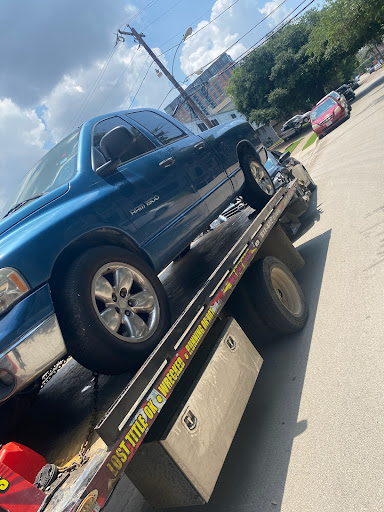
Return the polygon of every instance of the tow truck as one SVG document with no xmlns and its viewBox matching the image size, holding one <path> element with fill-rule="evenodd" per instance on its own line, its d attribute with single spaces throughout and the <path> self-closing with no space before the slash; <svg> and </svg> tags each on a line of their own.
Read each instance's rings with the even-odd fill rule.
<svg viewBox="0 0 384 512">
<path fill-rule="evenodd" d="M 104 393 L 98 375 L 93 375 L 93 382 L 80 391 L 92 395 L 93 410 L 84 417 L 72 413 L 70 400 L 66 401 L 68 422 L 61 431 L 49 407 L 56 399 L 48 400 L 41 421 L 45 426 L 44 434 L 35 433 L 29 446 L 28 434 L 22 437 L 24 444 L 6 443 L 0 451 L 0 512 L 97 512 L 106 505 L 122 475 L 126 474 L 153 508 L 168 508 L 206 503 L 211 495 L 262 365 L 263 359 L 248 338 L 261 326 L 282 333 L 302 329 L 307 317 L 307 308 L 299 285 L 291 273 L 304 267 L 303 259 L 288 237 L 281 223 L 289 223 L 289 203 L 300 187 L 300 180 L 296 179 L 279 189 L 259 214 L 247 207 L 195 242 L 186 256 L 170 265 L 159 275 L 171 302 L 172 326 L 161 342 L 135 374 L 106 378 L 108 393 Z M 55 369 L 47 379 L 53 385 L 60 375 L 73 370 L 68 362 Z M 30 433 L 39 429 L 38 421 L 25 415 L 21 429 Z M 77 455 L 79 438 L 83 444 Z M 2 414 L 2 422 L 8 421 Z"/>
</svg>

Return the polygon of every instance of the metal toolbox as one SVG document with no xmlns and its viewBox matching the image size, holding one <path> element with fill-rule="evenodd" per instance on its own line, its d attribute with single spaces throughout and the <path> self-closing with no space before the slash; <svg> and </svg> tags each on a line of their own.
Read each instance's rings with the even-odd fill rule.
<svg viewBox="0 0 384 512">
<path fill-rule="evenodd" d="M 261 357 L 234 319 L 230 319 L 219 336 L 208 362 L 190 387 L 168 424 L 160 433 L 158 439 L 143 444 L 127 468 L 127 475 L 151 505 L 158 508 L 163 508 L 203 504 L 209 500 L 260 370 L 262 363 Z"/>
</svg>

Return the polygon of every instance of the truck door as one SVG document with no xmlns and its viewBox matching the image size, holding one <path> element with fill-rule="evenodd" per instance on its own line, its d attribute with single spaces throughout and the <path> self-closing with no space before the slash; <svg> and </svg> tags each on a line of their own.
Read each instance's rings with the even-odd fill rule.
<svg viewBox="0 0 384 512">
<path fill-rule="evenodd" d="M 103 135 L 117 126 L 125 126 L 132 134 L 136 143 L 127 151 L 126 160 L 119 166 L 115 175 L 107 182 L 114 185 L 119 196 L 122 207 L 135 228 L 134 238 L 140 246 L 147 250 L 157 265 L 161 266 L 179 250 L 181 251 L 190 241 L 190 233 L 199 229 L 202 219 L 207 218 L 207 210 L 193 184 L 189 174 L 176 161 L 166 147 L 158 146 L 133 125 L 120 117 L 116 116 L 100 121 L 94 128 L 93 137 L 93 147 L 100 152 L 100 141 Z"/>
<path fill-rule="evenodd" d="M 209 215 L 214 212 L 218 214 L 224 209 L 233 193 L 233 187 L 223 166 L 216 154 L 210 148 L 208 142 L 196 135 L 183 133 L 179 127 L 157 113 L 148 111 L 140 111 L 126 114 L 128 117 L 138 123 L 137 127 L 142 126 L 152 134 L 159 142 L 165 146 L 175 161 L 175 165 L 180 171 L 188 174 L 195 189 L 198 193 L 201 200 L 205 202 Z"/>
</svg>

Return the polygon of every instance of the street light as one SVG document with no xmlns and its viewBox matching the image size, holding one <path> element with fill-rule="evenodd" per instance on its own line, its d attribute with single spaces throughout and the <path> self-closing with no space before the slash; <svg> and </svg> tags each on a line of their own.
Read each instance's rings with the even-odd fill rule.
<svg viewBox="0 0 384 512">
<path fill-rule="evenodd" d="M 171 73 L 173 75 L 174 64 L 176 55 L 180 46 L 192 33 L 192 27 L 189 27 L 186 31 L 182 39 L 178 45 L 173 58 Z"/>
</svg>

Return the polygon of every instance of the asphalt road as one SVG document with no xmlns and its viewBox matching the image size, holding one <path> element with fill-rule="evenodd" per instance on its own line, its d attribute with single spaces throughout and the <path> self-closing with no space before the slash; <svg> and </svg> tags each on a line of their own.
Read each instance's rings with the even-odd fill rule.
<svg viewBox="0 0 384 512">
<path fill-rule="evenodd" d="M 384 151 L 382 130 L 384 125 L 384 70 L 379 70 L 358 90 L 351 118 L 318 142 L 311 155 L 306 155 L 306 163 L 319 187 L 313 197 L 312 214 L 308 222 L 310 229 L 295 243 L 306 260 L 306 267 L 296 275 L 306 294 L 310 311 L 309 322 L 302 332 L 273 343 L 259 343 L 259 350 L 264 359 L 264 365 L 209 504 L 192 508 L 196 512 L 265 512 L 270 511 L 293 512 L 376 512 L 384 510 L 384 364 L 384 306 L 383 295 L 384 273 Z M 124 476 L 105 511 L 148 512 L 152 510 Z"/>
</svg>

